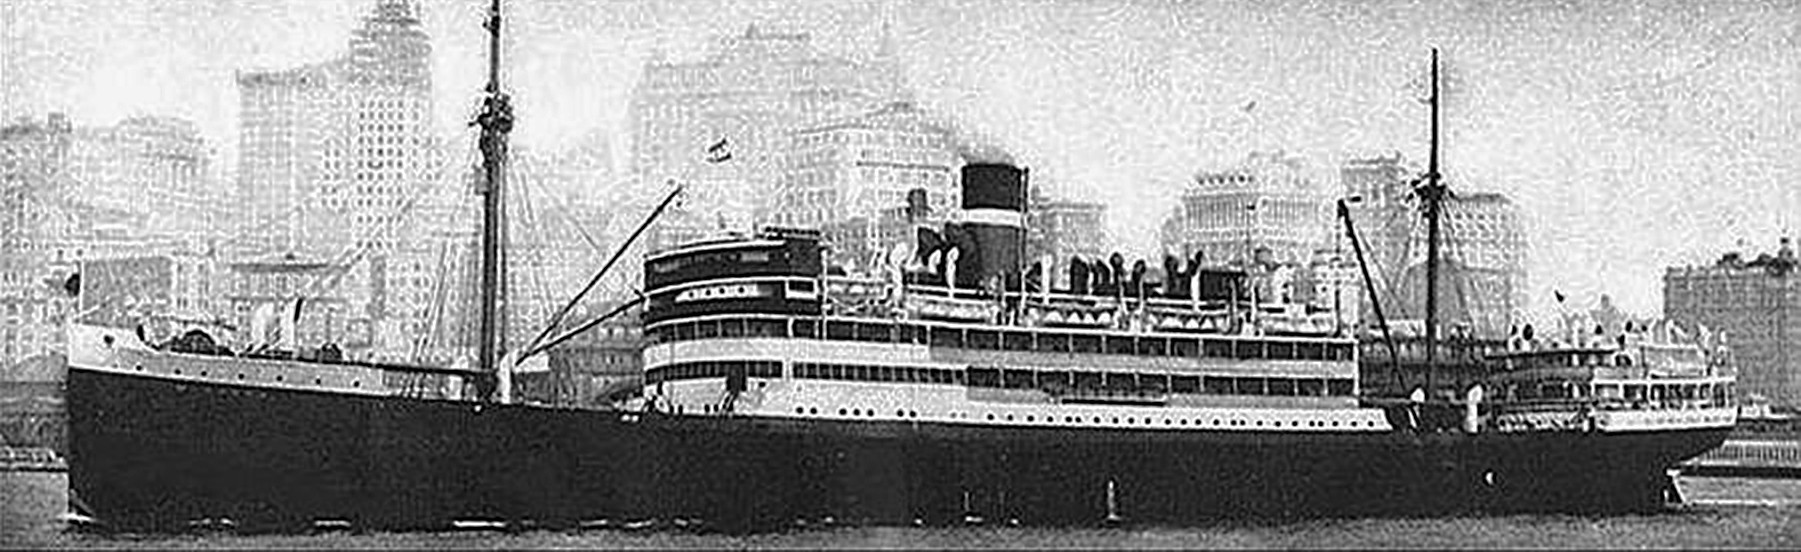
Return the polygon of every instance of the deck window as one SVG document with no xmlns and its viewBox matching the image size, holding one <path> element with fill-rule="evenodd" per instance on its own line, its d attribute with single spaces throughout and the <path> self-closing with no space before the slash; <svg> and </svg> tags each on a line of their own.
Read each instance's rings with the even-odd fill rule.
<svg viewBox="0 0 1801 552">
<path fill-rule="evenodd" d="M 1301 396 L 1322 396 L 1326 394 L 1326 385 L 1324 379 L 1307 378 L 1298 380 L 1296 393 Z"/>
<path fill-rule="evenodd" d="M 1014 351 L 1028 351 L 1032 349 L 1032 343 L 1033 337 L 1031 333 L 1019 332 L 1004 332 L 1002 335 L 1002 345 L 1005 350 Z"/>
<path fill-rule="evenodd" d="M 1200 353 L 1200 343 L 1197 339 L 1183 338 L 1177 338 L 1172 341 L 1170 355 L 1187 358 L 1199 357 Z"/>
<path fill-rule="evenodd" d="M 1168 339 L 1156 337 L 1141 337 L 1136 340 L 1136 354 L 1148 356 L 1164 356 L 1168 354 Z"/>
<path fill-rule="evenodd" d="M 933 327 L 930 331 L 930 343 L 936 346 L 956 348 L 962 348 L 964 342 L 963 333 L 960 329 Z"/>
<path fill-rule="evenodd" d="M 1234 394 L 1245 395 L 1261 395 L 1266 394 L 1265 380 L 1262 378 L 1234 378 Z"/>
<path fill-rule="evenodd" d="M 750 322 L 750 331 L 752 336 L 757 337 L 787 337 L 787 326 L 784 322 L 779 320 L 759 319 Z"/>
<path fill-rule="evenodd" d="M 855 333 L 855 324 L 850 322 L 828 320 L 825 324 L 826 330 L 826 338 L 829 340 L 850 340 L 854 339 Z"/>
<path fill-rule="evenodd" d="M 1102 339 L 1106 348 L 1106 352 L 1112 354 L 1133 354 L 1135 347 L 1136 338 L 1129 336 L 1106 335 Z"/>
<path fill-rule="evenodd" d="M 1287 378 L 1269 378 L 1267 381 L 1267 390 L 1268 394 L 1276 396 L 1293 396 L 1296 392 L 1295 380 Z"/>
<path fill-rule="evenodd" d="M 1305 360 L 1326 360 L 1327 356 L 1325 346 L 1320 343 L 1302 343 L 1297 345 L 1297 358 Z"/>
<path fill-rule="evenodd" d="M 1031 388 L 1035 386 L 1035 372 L 1028 370 L 1013 370 L 1003 369 L 1001 372 L 1002 382 L 1002 386 L 1006 388 L 1019 389 Z"/>
<path fill-rule="evenodd" d="M 1266 344 L 1267 358 L 1279 360 L 1291 360 L 1300 358 L 1295 344 L 1290 342 L 1275 342 Z"/>
<path fill-rule="evenodd" d="M 1204 376 L 1203 379 L 1203 385 L 1204 391 L 1208 394 L 1226 395 L 1235 393 L 1235 385 L 1231 377 Z"/>
<path fill-rule="evenodd" d="M 968 383 L 971 387 L 1000 387 L 1000 371 L 992 368 L 969 368 L 966 372 Z"/>
<path fill-rule="evenodd" d="M 1207 357 L 1216 358 L 1231 358 L 1235 357 L 1233 341 L 1223 340 L 1204 340 L 1202 343 L 1203 355 Z"/>
<path fill-rule="evenodd" d="M 1327 391 L 1330 396 L 1349 396 L 1353 395 L 1355 385 L 1354 380 L 1345 378 L 1332 379 L 1327 382 Z"/>
<path fill-rule="evenodd" d="M 1237 359 L 1253 359 L 1268 358 L 1268 354 L 1266 350 L 1266 343 L 1261 341 L 1237 341 L 1234 345 L 1235 354 Z"/>
<path fill-rule="evenodd" d="M 1142 392 L 1154 394 L 1160 394 L 1169 391 L 1170 384 L 1168 380 L 1169 376 L 1165 374 L 1138 374 L 1136 377 L 1138 381 L 1138 389 Z"/>
<path fill-rule="evenodd" d="M 893 341 L 892 330 L 892 326 L 887 324 L 865 323 L 857 323 L 854 330 L 856 334 L 856 339 L 861 341 L 880 342 L 889 342 Z"/>
<path fill-rule="evenodd" d="M 1074 375 L 1075 388 L 1079 390 L 1095 390 L 1103 388 L 1104 379 L 1101 373 L 1095 372 L 1076 372 Z"/>
<path fill-rule="evenodd" d="M 792 321 L 792 336 L 799 338 L 809 338 L 816 339 L 819 337 L 817 321 L 810 319 L 796 319 Z"/>
<path fill-rule="evenodd" d="M 1170 383 L 1171 391 L 1175 393 L 1200 393 L 1200 377 L 1196 376 L 1173 376 Z"/>
<path fill-rule="evenodd" d="M 991 331 L 971 330 L 967 332 L 966 347 L 974 349 L 984 349 L 988 350 L 997 349 L 999 345 L 997 332 Z"/>
<path fill-rule="evenodd" d="M 1082 353 L 1099 353 L 1102 349 L 1102 338 L 1097 335 L 1078 334 L 1073 336 L 1071 345 L 1073 352 Z"/>
</svg>

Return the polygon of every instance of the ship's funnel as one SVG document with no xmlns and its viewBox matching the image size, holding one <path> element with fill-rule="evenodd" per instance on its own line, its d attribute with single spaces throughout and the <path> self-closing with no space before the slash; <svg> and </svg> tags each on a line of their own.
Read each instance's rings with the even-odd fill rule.
<svg viewBox="0 0 1801 552">
<path fill-rule="evenodd" d="M 956 286 L 966 288 L 983 286 L 991 279 L 998 276 L 1004 279 L 1020 270 L 1020 245 L 1023 240 L 1025 196 L 1025 171 L 1009 163 L 969 163 L 962 168 L 962 202 L 964 226 L 971 246 L 964 254 L 957 271 Z"/>
</svg>

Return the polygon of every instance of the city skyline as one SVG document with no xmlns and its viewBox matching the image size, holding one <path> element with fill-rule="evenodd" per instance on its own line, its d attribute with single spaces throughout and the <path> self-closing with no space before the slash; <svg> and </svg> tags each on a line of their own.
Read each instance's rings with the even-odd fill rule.
<svg viewBox="0 0 1801 552">
<path fill-rule="evenodd" d="M 1663 267 L 1706 263 L 1745 240 L 1751 255 L 1772 248 L 1796 209 L 1801 136 L 1801 18 L 1794 7 L 1772 2 L 1690 7 L 1544 4 L 1483 7 L 1378 2 L 1347 4 L 1028 3 L 1006 11 L 988 2 L 948 1 L 803 5 L 700 2 L 520 2 L 512 8 L 509 75 L 522 115 L 520 144 L 545 151 L 594 133 L 624 136 L 626 105 L 646 60 L 657 50 L 675 60 L 702 57 L 709 41 L 756 24 L 813 35 L 823 50 L 850 57 L 873 55 L 883 19 L 890 21 L 907 80 L 925 107 L 942 110 L 1003 141 L 1059 194 L 1110 203 L 1116 231 L 1133 250 L 1152 251 L 1160 212 L 1196 172 L 1236 161 L 1252 151 L 1288 150 L 1329 174 L 1345 157 L 1400 151 L 1416 163 L 1424 160 L 1426 111 L 1419 105 L 1427 48 L 1440 45 L 1446 55 L 1446 171 L 1454 189 L 1507 192 L 1528 218 L 1534 307 L 1543 312 L 1554 288 L 1586 305 L 1607 293 L 1629 312 L 1657 312 Z M 237 91 L 229 84 L 234 72 L 285 67 L 332 57 L 375 0 L 347 0 L 238 7 L 226 2 L 66 3 L 28 0 L 4 5 L 4 74 L 33 76 L 5 79 L 4 117 L 68 111 L 79 124 L 109 124 L 134 114 L 171 115 L 194 120 L 225 166 L 234 165 Z M 461 127 L 479 87 L 481 2 L 426 2 L 423 7 L 437 81 L 434 117 L 443 133 Z"/>
</svg>

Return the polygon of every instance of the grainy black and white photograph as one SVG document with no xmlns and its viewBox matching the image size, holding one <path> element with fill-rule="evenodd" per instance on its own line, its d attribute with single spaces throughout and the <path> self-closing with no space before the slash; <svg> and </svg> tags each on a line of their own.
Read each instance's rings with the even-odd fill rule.
<svg viewBox="0 0 1801 552">
<path fill-rule="evenodd" d="M 2 548 L 748 549 L 1801 548 L 1801 4 L 1791 0 L 1446 0 L 11 0 L 0 4 L 0 532 Z"/>
</svg>

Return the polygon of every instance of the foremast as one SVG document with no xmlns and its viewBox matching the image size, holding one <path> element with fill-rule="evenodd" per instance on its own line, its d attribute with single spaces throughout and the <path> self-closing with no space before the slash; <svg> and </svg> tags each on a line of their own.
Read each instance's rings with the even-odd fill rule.
<svg viewBox="0 0 1801 552">
<path fill-rule="evenodd" d="M 1428 244 L 1426 271 L 1426 311 L 1425 315 L 1426 359 L 1425 390 L 1430 397 L 1437 361 L 1438 323 L 1437 303 L 1442 201 L 1447 191 L 1441 180 L 1439 161 L 1439 115 L 1438 50 L 1433 47 L 1430 76 L 1430 137 L 1428 170 L 1416 192 L 1422 202 L 1428 227 Z"/>
<path fill-rule="evenodd" d="M 489 34 L 489 73 L 481 110 L 474 123 L 481 128 L 479 143 L 482 156 L 482 178 L 478 192 L 482 197 L 482 214 L 480 256 L 480 287 L 477 307 L 479 320 L 477 354 L 477 367 L 487 373 L 478 383 L 477 395 L 481 401 L 492 401 L 499 381 L 502 326 L 504 321 L 499 310 L 504 297 L 503 223 L 505 164 L 508 148 L 508 133 L 512 130 L 513 116 L 508 96 L 502 91 L 500 77 L 500 57 L 502 21 L 500 0 L 492 0 L 488 18 L 484 25 Z"/>
</svg>

